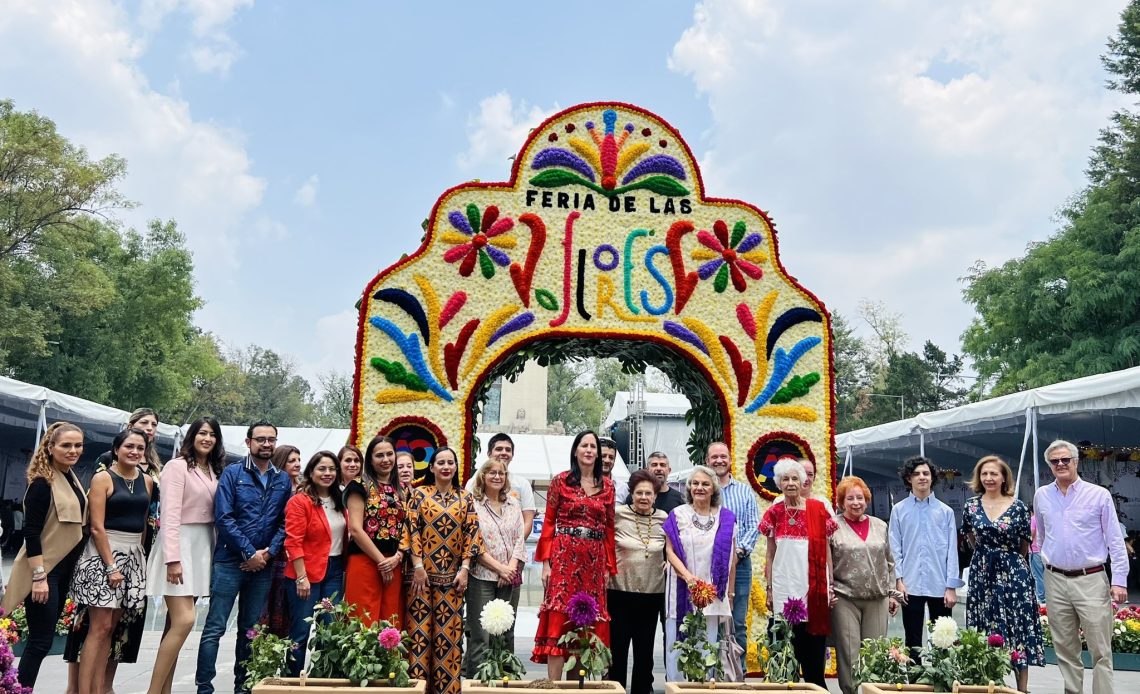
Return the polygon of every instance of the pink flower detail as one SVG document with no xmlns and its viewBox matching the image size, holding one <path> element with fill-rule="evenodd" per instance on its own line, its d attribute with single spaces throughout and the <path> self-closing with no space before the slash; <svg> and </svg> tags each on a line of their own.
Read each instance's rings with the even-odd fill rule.
<svg viewBox="0 0 1140 694">
<path fill-rule="evenodd" d="M 379 635 L 379 641 L 382 647 L 390 650 L 395 648 L 399 645 L 401 638 L 400 632 L 397 629 L 389 627 L 382 630 Z"/>
</svg>

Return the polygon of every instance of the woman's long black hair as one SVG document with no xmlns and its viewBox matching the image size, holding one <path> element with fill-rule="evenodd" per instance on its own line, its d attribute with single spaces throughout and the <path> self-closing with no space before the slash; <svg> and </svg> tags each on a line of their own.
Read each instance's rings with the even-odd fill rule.
<svg viewBox="0 0 1140 694">
<path fill-rule="evenodd" d="M 194 442 L 197 434 L 204 425 L 209 425 L 215 436 L 215 444 L 207 456 L 207 461 L 214 473 L 215 478 L 219 477 L 226 464 L 226 455 L 223 443 L 221 426 L 215 417 L 202 417 L 191 423 L 178 451 L 178 456 L 183 458 L 190 467 L 196 463 L 196 456 L 194 446 Z"/>
<path fill-rule="evenodd" d="M 423 485 L 435 485 L 435 475 L 432 466 L 435 462 L 440 454 L 444 452 L 450 452 L 455 459 L 457 468 L 456 473 L 456 477 L 452 484 L 455 489 L 460 489 L 463 487 L 458 483 L 459 467 L 458 469 L 459 462 L 458 453 L 453 449 L 447 446 L 439 446 L 433 453 L 429 461 L 429 465 L 423 479 Z"/>
<path fill-rule="evenodd" d="M 591 430 L 587 430 L 579 433 L 575 438 L 570 451 L 570 472 L 566 480 L 570 486 L 580 486 L 581 482 L 581 470 L 576 457 L 576 452 L 581 442 L 587 435 L 595 438 L 596 447 L 599 447 L 598 455 L 600 456 L 600 440 L 597 434 Z M 594 480 L 597 485 L 601 486 L 602 475 L 602 471 L 599 457 L 596 457 L 594 467 Z"/>
</svg>

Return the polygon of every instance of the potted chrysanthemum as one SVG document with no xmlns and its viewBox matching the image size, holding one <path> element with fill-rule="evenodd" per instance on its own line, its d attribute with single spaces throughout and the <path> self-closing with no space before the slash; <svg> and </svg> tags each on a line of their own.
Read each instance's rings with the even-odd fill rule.
<svg viewBox="0 0 1140 694">
<path fill-rule="evenodd" d="M 515 613 L 509 602 L 501 599 L 496 599 L 488 602 L 484 607 L 479 617 L 481 627 L 489 636 L 488 648 L 484 652 L 482 661 L 477 665 L 476 678 L 485 685 L 500 682 L 520 681 L 525 675 L 525 668 L 513 650 L 513 644 L 507 636 L 515 622 Z"/>
<path fill-rule="evenodd" d="M 600 609 L 596 600 L 588 592 L 580 591 L 572 595 L 568 604 L 567 615 L 569 621 L 575 628 L 568 632 L 559 639 L 558 644 L 568 651 L 569 655 L 563 671 L 572 675 L 570 679 L 574 679 L 573 674 L 578 673 L 580 679 L 584 677 L 591 679 L 599 678 L 608 671 L 612 660 L 612 652 L 597 635 L 595 630 L 600 614 Z"/>
</svg>

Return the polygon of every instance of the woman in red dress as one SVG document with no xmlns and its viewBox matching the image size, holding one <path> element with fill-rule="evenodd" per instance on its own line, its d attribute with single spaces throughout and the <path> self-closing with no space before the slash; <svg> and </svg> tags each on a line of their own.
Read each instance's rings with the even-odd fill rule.
<svg viewBox="0 0 1140 694">
<path fill-rule="evenodd" d="M 567 616 L 568 603 L 575 593 L 585 591 L 597 601 L 599 608 L 598 636 L 609 646 L 609 615 L 606 603 L 607 578 L 617 572 L 614 532 L 615 493 L 612 481 L 603 475 L 598 460 L 598 437 L 593 431 L 578 433 L 573 444 L 569 472 L 560 473 L 551 481 L 542 533 L 536 548 L 535 559 L 543 562 L 542 577 L 545 590 L 532 657 L 532 662 L 548 664 L 548 679 L 561 681 L 567 650 L 557 645 L 558 640 L 572 628 Z"/>
</svg>

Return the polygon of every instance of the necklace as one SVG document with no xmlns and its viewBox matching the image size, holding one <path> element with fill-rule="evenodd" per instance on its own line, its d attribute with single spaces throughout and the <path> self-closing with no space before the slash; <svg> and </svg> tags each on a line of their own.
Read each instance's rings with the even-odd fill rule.
<svg viewBox="0 0 1140 694">
<path fill-rule="evenodd" d="M 715 523 L 715 516 L 711 515 L 705 520 L 701 520 L 702 516 L 698 515 L 694 512 L 694 514 L 692 522 L 693 526 L 699 530 L 706 532 L 710 531 Z"/>
<path fill-rule="evenodd" d="M 123 480 L 129 494 L 133 496 L 134 492 L 135 483 L 141 473 L 137 472 L 136 473 L 135 477 L 131 479 L 127 479 L 121 475 L 119 476 Z"/>
<path fill-rule="evenodd" d="M 644 545 L 644 555 L 647 560 L 650 556 L 650 552 L 649 548 L 652 540 L 652 532 L 653 528 L 652 515 L 646 516 L 634 511 L 636 527 L 639 541 Z M 643 523 L 642 518 L 648 519 Z"/>
<path fill-rule="evenodd" d="M 789 526 L 793 527 L 797 525 L 797 519 L 801 509 L 790 507 L 792 506 L 786 506 L 787 514 L 787 522 Z"/>
</svg>

